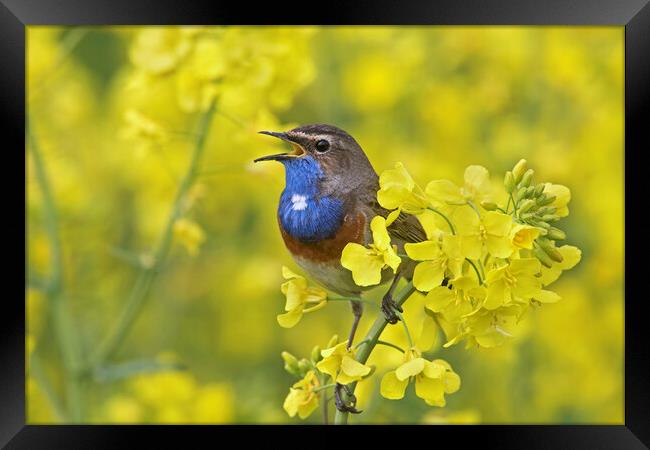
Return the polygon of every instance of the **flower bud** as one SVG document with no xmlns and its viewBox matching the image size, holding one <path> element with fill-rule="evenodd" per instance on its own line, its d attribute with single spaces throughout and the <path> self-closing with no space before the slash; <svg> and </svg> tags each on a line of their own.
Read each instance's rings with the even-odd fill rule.
<svg viewBox="0 0 650 450">
<path fill-rule="evenodd" d="M 514 177 L 513 176 L 512 172 L 509 171 L 505 173 L 504 184 L 506 191 L 506 192 L 511 193 L 513 192 L 515 185 Z"/>
<path fill-rule="evenodd" d="M 304 358 L 298 362 L 298 367 L 300 375 L 300 376 L 304 376 L 307 372 L 313 368 L 312 363 L 306 359 Z"/>
<path fill-rule="evenodd" d="M 561 230 L 557 228 L 553 227 L 551 227 L 548 232 L 547 235 L 548 238 L 554 240 L 563 240 L 566 238 L 566 234 Z"/>
<path fill-rule="evenodd" d="M 299 369 L 298 360 L 291 354 L 285 351 L 282 351 L 281 355 L 285 363 L 284 368 L 287 372 L 295 376 L 299 376 Z"/>
<path fill-rule="evenodd" d="M 549 215 L 555 214 L 557 212 L 557 208 L 555 207 L 549 206 L 545 206 L 541 208 L 540 207 L 538 213 L 540 216 Z"/>
<path fill-rule="evenodd" d="M 551 269 L 553 262 L 550 258 L 539 246 L 535 245 L 533 252 L 534 256 L 546 267 Z"/>
<path fill-rule="evenodd" d="M 552 195 L 543 194 L 537 199 L 537 203 L 541 206 L 544 206 L 549 205 L 555 201 L 556 197 Z"/>
<path fill-rule="evenodd" d="M 559 263 L 563 261 L 563 257 L 557 249 L 552 241 L 548 239 L 544 238 L 540 238 L 536 241 L 539 245 L 550 258 L 554 261 Z"/>
<path fill-rule="evenodd" d="M 514 167 L 512 172 L 514 179 L 515 184 L 518 184 L 527 169 L 527 162 L 525 159 L 521 159 Z"/>
<path fill-rule="evenodd" d="M 534 195 L 536 197 L 540 197 L 543 193 L 545 186 L 543 183 L 539 183 L 541 184 L 536 185 Z"/>
<path fill-rule="evenodd" d="M 527 220 L 533 217 L 535 214 L 531 212 L 527 212 L 520 214 L 519 217 L 524 220 Z"/>
<path fill-rule="evenodd" d="M 517 192 L 515 196 L 515 201 L 518 202 L 522 200 L 525 196 L 526 192 L 526 188 L 525 187 L 521 187 Z"/>
<path fill-rule="evenodd" d="M 534 173 L 533 169 L 528 169 L 521 179 L 519 185 L 523 187 L 528 187 L 532 181 L 532 177 Z"/>
<path fill-rule="evenodd" d="M 519 205 L 518 212 L 520 213 L 524 213 L 528 211 L 535 203 L 534 201 L 530 199 L 526 199 Z"/>
<path fill-rule="evenodd" d="M 488 201 L 482 201 L 480 204 L 484 209 L 488 211 L 492 211 L 496 210 L 498 206 L 496 203 Z"/>
<path fill-rule="evenodd" d="M 548 215 L 543 215 L 541 218 L 542 221 L 547 222 L 555 222 L 560 220 L 560 217 L 557 216 L 552 214 L 546 214 Z"/>
<path fill-rule="evenodd" d="M 311 354 L 311 360 L 313 364 L 315 364 L 319 362 L 322 358 L 321 351 L 320 347 L 317 345 L 313 347 Z"/>
<path fill-rule="evenodd" d="M 549 230 L 551 227 L 548 223 L 537 220 L 534 220 L 530 223 L 534 226 L 539 228 L 543 228 L 545 230 Z"/>
<path fill-rule="evenodd" d="M 533 198 L 535 194 L 535 189 L 537 189 L 533 186 L 528 186 L 526 189 L 526 197 L 529 198 Z"/>
</svg>

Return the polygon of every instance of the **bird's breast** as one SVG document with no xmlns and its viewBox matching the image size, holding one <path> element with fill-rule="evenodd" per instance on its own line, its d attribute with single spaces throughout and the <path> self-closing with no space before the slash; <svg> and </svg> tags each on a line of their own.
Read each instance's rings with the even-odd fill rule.
<svg viewBox="0 0 650 450">
<path fill-rule="evenodd" d="M 321 196 L 314 187 L 310 186 L 302 189 L 292 189 L 286 188 L 281 195 L 278 211 L 278 217 L 282 229 L 295 239 L 305 242 L 314 242 L 332 238 L 339 231 L 346 213 L 343 201 L 333 196 Z"/>
<path fill-rule="evenodd" d="M 279 215 L 279 224 L 282 236 L 286 246 L 293 256 L 304 260 L 322 263 L 339 263 L 342 250 L 349 242 L 364 244 L 366 231 L 366 220 L 365 215 L 361 212 L 345 214 L 340 224 L 331 236 L 327 238 L 308 241 L 302 240 L 293 235 L 286 228 L 283 224 L 282 218 Z"/>
</svg>

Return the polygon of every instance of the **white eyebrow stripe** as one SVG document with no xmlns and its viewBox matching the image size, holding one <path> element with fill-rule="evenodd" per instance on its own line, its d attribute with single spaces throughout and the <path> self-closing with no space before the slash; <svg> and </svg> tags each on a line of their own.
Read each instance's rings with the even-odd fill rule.
<svg viewBox="0 0 650 450">
<path fill-rule="evenodd" d="M 326 134 L 320 134 L 318 135 L 305 133 L 300 131 L 293 131 L 289 134 L 296 136 L 313 139 L 315 141 L 319 140 L 320 139 L 330 139 L 332 135 Z"/>
</svg>

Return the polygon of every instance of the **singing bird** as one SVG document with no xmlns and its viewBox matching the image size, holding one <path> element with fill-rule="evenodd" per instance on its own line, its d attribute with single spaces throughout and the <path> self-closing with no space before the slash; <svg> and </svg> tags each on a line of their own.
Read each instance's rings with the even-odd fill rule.
<svg viewBox="0 0 650 450">
<path fill-rule="evenodd" d="M 293 147 L 293 151 L 256 158 L 255 162 L 273 160 L 282 163 L 285 169 L 285 187 L 280 196 L 277 215 L 280 231 L 285 244 L 297 264 L 317 282 L 327 289 L 342 296 L 360 298 L 361 292 L 366 289 L 355 285 L 350 271 L 340 264 L 342 249 L 350 242 L 366 245 L 373 241 L 369 223 L 377 215 L 385 217 L 391 212 L 381 207 L 377 201 L 379 178 L 368 158 L 356 140 L 342 129 L 326 124 L 312 124 L 299 127 L 286 132 L 259 131 L 263 134 L 273 136 L 287 142 Z M 418 220 L 412 215 L 401 214 L 387 229 L 393 242 L 403 254 L 403 245 L 408 242 L 420 242 L 427 238 Z M 394 324 L 399 320 L 395 310 L 402 312 L 401 307 L 394 302 L 392 295 L 400 277 L 411 279 L 413 270 L 413 263 L 405 263 L 395 275 L 389 267 L 382 272 L 382 284 L 392 279 L 390 287 L 382 300 L 382 310 L 388 322 Z M 361 302 L 351 301 L 354 318 L 347 345 L 350 349 L 363 310 Z M 335 391 L 337 408 L 351 412 L 359 412 L 341 401 L 339 388 Z"/>
</svg>

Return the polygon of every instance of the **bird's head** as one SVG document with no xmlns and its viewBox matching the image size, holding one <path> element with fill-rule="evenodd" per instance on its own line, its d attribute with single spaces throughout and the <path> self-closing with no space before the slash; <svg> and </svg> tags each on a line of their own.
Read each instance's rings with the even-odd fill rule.
<svg viewBox="0 0 650 450">
<path fill-rule="evenodd" d="M 315 170 L 321 172 L 321 177 L 333 182 L 345 183 L 363 176 L 376 178 L 376 174 L 364 152 L 354 138 L 342 129 L 331 125 L 323 124 L 313 124 L 295 128 L 286 132 L 259 131 L 260 133 L 276 137 L 287 142 L 292 146 L 293 150 L 289 152 L 266 156 L 255 159 L 254 162 L 273 160 L 283 163 L 287 171 L 287 176 L 298 177 L 303 176 L 310 177 Z"/>
<path fill-rule="evenodd" d="M 317 189 L 322 193 L 327 194 L 351 190 L 361 185 L 366 184 L 375 185 L 377 175 L 361 147 L 351 135 L 337 127 L 325 124 L 312 124 L 295 128 L 286 132 L 261 131 L 260 133 L 276 137 L 289 143 L 293 151 L 256 158 L 254 162 L 273 160 L 281 162 L 285 166 L 287 187 L 300 186 L 307 188 Z"/>
</svg>

